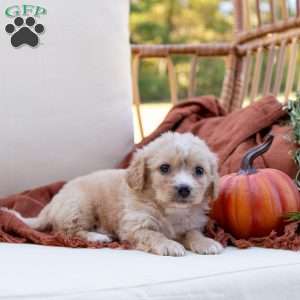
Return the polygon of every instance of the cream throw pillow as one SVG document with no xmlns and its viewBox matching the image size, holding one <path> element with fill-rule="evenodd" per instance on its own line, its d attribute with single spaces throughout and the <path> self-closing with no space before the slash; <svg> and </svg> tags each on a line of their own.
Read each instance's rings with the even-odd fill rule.
<svg viewBox="0 0 300 300">
<path fill-rule="evenodd" d="M 86 1 L 56 0 L 21 1 L 9 0 L 0 0 L 0 7 L 0 187 L 0 196 L 59 180 L 65 180 L 103 168 L 113 168 L 131 148 L 133 144 L 133 135 L 131 110 L 130 53 L 128 24 L 129 0 L 90 0 Z"/>
</svg>

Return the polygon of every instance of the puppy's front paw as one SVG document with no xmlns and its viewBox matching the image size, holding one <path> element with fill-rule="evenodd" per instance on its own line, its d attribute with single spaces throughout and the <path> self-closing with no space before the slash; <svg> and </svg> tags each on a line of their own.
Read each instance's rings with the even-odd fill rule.
<svg viewBox="0 0 300 300">
<path fill-rule="evenodd" d="M 203 237 L 203 238 L 195 240 L 190 243 L 190 250 L 195 253 L 200 254 L 218 254 L 222 252 L 224 248 L 223 247 L 220 243 L 214 240 L 209 238 Z"/>
<path fill-rule="evenodd" d="M 153 247 L 152 246 L 151 252 L 153 252 L 155 254 L 165 256 L 184 256 L 186 252 L 184 247 L 182 245 L 175 241 L 166 239 L 160 242 Z"/>
<path fill-rule="evenodd" d="M 107 243 L 112 242 L 112 239 L 107 235 L 95 232 L 88 232 L 87 235 L 87 240 L 91 242 L 96 242 Z"/>
</svg>

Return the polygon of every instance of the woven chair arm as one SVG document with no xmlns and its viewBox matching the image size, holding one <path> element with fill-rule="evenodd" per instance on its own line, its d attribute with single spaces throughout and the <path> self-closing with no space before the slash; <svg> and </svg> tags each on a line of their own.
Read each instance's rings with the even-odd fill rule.
<svg viewBox="0 0 300 300">
<path fill-rule="evenodd" d="M 133 55 L 138 55 L 141 57 L 165 57 L 171 55 L 187 55 L 210 56 L 227 56 L 234 49 L 232 43 L 212 43 L 214 44 L 206 43 L 201 44 L 183 44 L 161 45 L 132 45 L 131 47 Z"/>
</svg>

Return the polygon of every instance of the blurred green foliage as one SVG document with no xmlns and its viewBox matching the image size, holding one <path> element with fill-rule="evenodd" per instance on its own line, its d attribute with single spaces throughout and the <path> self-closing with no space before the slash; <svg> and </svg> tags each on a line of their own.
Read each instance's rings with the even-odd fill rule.
<svg viewBox="0 0 300 300">
<path fill-rule="evenodd" d="M 232 12 L 230 12 L 230 1 L 220 0 L 135 0 L 131 2 L 131 17 L 130 21 L 131 31 L 131 42 L 135 44 L 160 44 L 218 42 L 230 40 L 232 35 Z M 161 101 L 168 100 L 170 96 L 167 77 L 166 66 L 163 60 L 153 59 L 143 60 L 140 71 L 140 88 L 143 101 Z M 200 58 L 198 63 L 197 84 L 197 95 L 210 94 L 219 95 L 224 75 L 225 68 L 223 59 L 205 59 Z M 172 57 L 176 67 L 177 78 L 179 90 L 179 95 L 182 99 L 187 96 L 188 79 L 191 57 L 176 56 Z"/>
</svg>

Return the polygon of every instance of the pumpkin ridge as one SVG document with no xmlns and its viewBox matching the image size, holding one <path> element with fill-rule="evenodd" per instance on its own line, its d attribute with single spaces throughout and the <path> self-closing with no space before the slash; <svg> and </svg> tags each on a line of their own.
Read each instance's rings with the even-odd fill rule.
<svg viewBox="0 0 300 300">
<path fill-rule="evenodd" d="M 278 170 L 277 171 L 279 172 L 272 172 L 272 177 L 278 178 L 277 183 L 277 185 L 280 185 L 281 189 L 279 190 L 283 204 L 284 208 L 283 209 L 283 213 L 291 212 L 290 211 L 290 207 L 289 209 L 288 205 L 290 202 L 288 200 L 288 195 L 292 196 L 297 199 L 296 208 L 292 211 L 299 211 L 300 209 L 300 199 L 298 191 L 297 191 L 292 182 L 290 177 L 284 173 Z"/>
<path fill-rule="evenodd" d="M 290 180 L 286 180 L 289 182 L 290 189 L 291 187 L 292 192 L 296 198 L 297 200 L 297 211 L 299 211 L 300 209 L 300 193 L 298 189 L 297 190 L 296 185 L 294 186 Z M 286 174 L 282 172 L 280 174 L 286 179 L 290 179 L 290 177 Z"/>
<path fill-rule="evenodd" d="M 234 214 L 233 212 L 235 224 L 234 228 L 238 228 L 239 231 L 241 225 L 240 222 L 239 213 L 240 197 L 239 193 L 240 189 L 239 188 L 235 188 L 234 199 L 233 203 L 234 209 Z M 238 180 L 237 181 L 238 177 L 233 178 L 235 179 L 234 182 L 235 186 L 240 185 L 240 179 Z"/>
<path fill-rule="evenodd" d="M 261 190 L 264 191 L 264 203 L 265 205 L 262 210 L 261 209 L 263 219 L 262 220 L 261 227 L 265 229 L 263 230 L 262 231 L 263 235 L 266 234 L 266 235 L 273 229 L 271 228 L 275 228 L 278 223 L 277 219 L 278 213 L 278 212 L 275 208 L 273 201 L 272 195 L 270 192 L 270 187 L 269 182 L 265 177 L 265 172 L 260 172 L 260 174 Z"/>
<path fill-rule="evenodd" d="M 234 176 L 235 177 L 231 177 L 228 183 L 227 187 L 225 191 L 224 197 L 225 215 L 230 216 L 226 219 L 228 220 L 223 220 L 228 224 L 229 230 L 236 231 L 233 229 L 237 227 L 236 217 L 235 205 L 236 191 L 234 194 L 230 193 L 229 194 L 229 190 L 236 186 L 236 177 Z"/>
<path fill-rule="evenodd" d="M 252 219 L 252 206 L 251 199 L 249 191 L 249 176 L 245 175 L 241 177 L 240 176 L 238 192 L 238 199 L 240 199 L 238 205 L 238 222 L 240 225 L 240 231 L 245 232 L 247 235 L 251 233 L 250 232 L 252 227 L 253 220 Z"/>
<path fill-rule="evenodd" d="M 246 177 L 247 179 L 247 196 L 250 202 L 251 214 L 250 212 L 251 219 L 251 223 L 248 235 L 250 235 L 253 227 L 254 229 L 256 226 L 255 214 L 253 206 L 253 201 L 251 197 L 251 192 L 253 189 L 252 184 L 250 179 L 250 175 Z"/>
<path fill-rule="evenodd" d="M 272 228 L 277 228 L 280 222 L 280 218 L 282 215 L 283 210 L 281 200 L 282 198 L 279 190 L 275 182 L 271 180 L 271 173 L 267 171 L 268 169 L 263 169 L 260 173 L 261 180 L 265 183 L 264 184 L 268 197 L 267 197 L 271 212 L 268 219 L 271 221 L 270 228 L 266 233 L 267 235 Z M 273 220 L 271 220 L 271 216 L 273 216 Z"/>
<path fill-rule="evenodd" d="M 248 179 L 249 181 L 250 194 L 250 198 L 252 210 L 252 215 L 253 225 L 251 229 L 251 234 L 250 232 L 249 236 L 254 236 L 254 233 L 260 230 L 260 219 L 258 216 L 257 209 L 257 205 L 260 205 L 261 200 L 260 189 L 257 178 L 257 173 L 252 175 L 249 175 Z M 258 211 L 260 210 L 259 208 Z"/>
<path fill-rule="evenodd" d="M 269 184 L 269 188 L 274 192 L 275 192 L 274 197 L 276 198 L 277 202 L 280 206 L 280 213 L 282 214 L 284 211 L 284 204 L 282 200 L 281 200 L 283 196 L 279 188 L 278 188 L 276 180 L 274 180 L 274 173 L 276 177 L 276 175 L 274 172 L 270 171 L 272 169 L 268 169 L 264 170 L 264 175 L 267 180 L 268 180 Z"/>
</svg>

